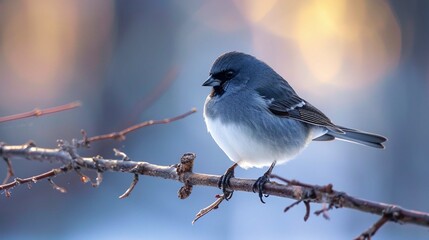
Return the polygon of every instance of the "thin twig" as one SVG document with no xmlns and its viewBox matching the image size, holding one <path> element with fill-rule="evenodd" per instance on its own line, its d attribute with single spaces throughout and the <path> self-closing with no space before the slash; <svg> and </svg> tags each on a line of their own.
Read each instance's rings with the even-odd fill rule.
<svg viewBox="0 0 429 240">
<path fill-rule="evenodd" d="M 72 168 L 69 166 L 63 166 L 65 167 L 57 168 L 53 169 L 47 172 L 34 176 L 22 179 L 20 178 L 15 178 L 15 180 L 9 183 L 0 185 L 0 191 L 3 190 L 8 190 L 18 185 L 26 183 L 34 183 L 40 180 L 48 178 L 53 177 L 59 174 L 64 173 L 65 173 Z"/>
<path fill-rule="evenodd" d="M 310 201 L 306 200 L 303 201 L 306 209 L 306 212 L 304 216 L 304 221 L 307 221 L 310 215 Z"/>
<path fill-rule="evenodd" d="M 294 202 L 286 207 L 283 212 L 285 213 L 287 212 L 292 208 L 298 205 L 300 204 L 298 203 L 300 203 L 304 200 L 298 200 Z"/>
<path fill-rule="evenodd" d="M 13 169 L 12 165 L 9 159 L 8 158 L 4 158 L 5 161 L 7 165 L 7 173 L 5 178 L 2 183 L 3 184 L 7 183 L 11 177 L 13 177 L 15 175 Z"/>
<path fill-rule="evenodd" d="M 48 181 L 54 189 L 62 193 L 66 193 L 67 192 L 65 188 L 61 187 L 54 183 L 52 179 L 50 178 L 47 179 Z"/>
<path fill-rule="evenodd" d="M 383 215 L 378 221 L 371 226 L 371 227 L 356 238 L 354 239 L 357 240 L 371 240 L 371 237 L 374 236 L 377 231 L 386 223 L 390 220 L 388 216 Z"/>
<path fill-rule="evenodd" d="M 79 102 L 72 102 L 67 104 L 50 108 L 44 109 L 39 109 L 37 108 L 31 111 L 23 113 L 1 117 L 0 118 L 0 123 L 10 121 L 26 118 L 33 117 L 38 117 L 44 115 L 55 113 L 72 109 L 79 107 L 82 104 Z"/>
<path fill-rule="evenodd" d="M 314 212 L 315 215 L 320 216 L 318 215 L 322 214 L 323 218 L 327 220 L 330 220 L 330 218 L 328 213 L 331 209 L 332 211 L 333 205 L 330 204 L 327 208 L 326 205 L 327 205 L 326 203 L 322 203 L 322 207 L 321 209 Z"/>
<path fill-rule="evenodd" d="M 135 187 L 139 180 L 139 176 L 138 174 L 134 174 L 134 177 L 132 182 L 130 186 L 125 192 L 125 193 L 118 197 L 121 199 L 128 197 L 131 193 Z"/>
<path fill-rule="evenodd" d="M 118 132 L 114 132 L 106 134 L 105 134 L 87 138 L 84 134 L 83 145 L 87 145 L 90 143 L 97 141 L 109 139 L 119 140 L 120 141 L 125 140 L 126 135 L 129 133 L 138 129 L 152 125 L 159 124 L 168 124 L 168 123 L 182 119 L 196 112 L 196 108 L 192 108 L 191 110 L 183 114 L 174 117 L 161 120 L 152 120 L 143 122 L 127 128 Z"/>
<path fill-rule="evenodd" d="M 223 194 L 221 195 L 217 195 L 216 197 L 217 199 L 211 204 L 205 208 L 201 209 L 196 215 L 192 223 L 193 224 L 199 219 L 207 214 L 213 210 L 218 208 L 220 204 L 221 204 L 224 199 L 225 201 L 225 195 Z"/>
</svg>

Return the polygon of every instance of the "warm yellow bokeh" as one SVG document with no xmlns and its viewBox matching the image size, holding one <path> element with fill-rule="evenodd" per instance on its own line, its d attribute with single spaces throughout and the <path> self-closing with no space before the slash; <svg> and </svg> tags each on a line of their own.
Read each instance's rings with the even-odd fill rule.
<svg viewBox="0 0 429 240">
<path fill-rule="evenodd" d="M 234 2 L 237 7 L 246 18 L 252 22 L 258 22 L 270 12 L 277 2 L 279 0 L 266 0 L 262 1 L 258 0 L 234 0 Z"/>
<path fill-rule="evenodd" d="M 399 60 L 401 48 L 401 35 L 400 28 L 387 2 L 366 0 L 360 1 L 328 0 L 323 1 L 315 0 L 307 1 L 270 1 L 261 7 L 262 1 L 249 1 L 244 4 L 235 4 L 252 26 L 255 38 L 254 45 L 255 50 L 266 58 L 273 59 L 273 64 L 281 69 L 288 68 L 285 64 L 285 59 L 293 58 L 297 61 L 302 61 L 301 65 L 307 67 L 299 71 L 305 71 L 311 74 L 311 78 L 322 84 L 329 84 L 341 87 L 364 87 L 377 80 L 394 68 Z M 291 54 L 282 58 L 282 63 L 277 56 L 270 57 L 266 52 L 280 54 Z M 298 71 L 295 77 L 308 78 L 304 73 Z M 272 38 L 283 39 L 282 41 L 273 41 Z M 289 49 L 282 52 L 283 47 Z"/>
<path fill-rule="evenodd" d="M 72 2 L 64 1 L 51 0 L 40 2 L 28 0 L 29 1 L 20 1 L 10 6 L 10 13 L 5 18 L 6 24 L 2 34 L 2 47 L 3 57 L 9 71 L 16 76 L 16 81 L 20 81 L 24 84 L 30 84 L 37 88 L 45 88 L 50 86 L 55 83 L 58 73 L 65 71 L 76 50 L 77 19 L 76 8 Z M 68 11 L 62 11 L 65 7 Z M 21 11 L 16 11 L 13 9 L 20 9 Z"/>
<path fill-rule="evenodd" d="M 48 101 L 57 97 L 65 90 L 75 74 L 76 66 L 79 62 L 79 54 L 85 49 L 81 48 L 92 38 L 96 39 L 110 29 L 112 14 L 111 1 L 92 1 L 92 6 L 82 1 L 54 0 L 37 1 L 27 0 L 9 1 L 3 3 L 0 16 L 3 26 L 0 30 L 0 59 L 2 63 L 0 77 L 4 81 L 3 86 L 15 90 L 14 94 L 22 96 L 14 102 L 27 102 L 33 99 L 43 99 Z M 88 11 L 94 6 L 98 12 L 103 14 L 99 21 L 103 21 L 105 27 L 89 32 L 85 24 L 88 14 L 97 15 Z M 9 92 L 4 94 L 13 94 Z"/>
</svg>

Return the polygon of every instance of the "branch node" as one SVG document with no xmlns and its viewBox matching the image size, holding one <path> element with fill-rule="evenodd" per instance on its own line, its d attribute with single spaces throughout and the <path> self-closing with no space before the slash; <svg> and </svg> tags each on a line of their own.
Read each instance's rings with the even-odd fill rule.
<svg viewBox="0 0 429 240">
<path fill-rule="evenodd" d="M 176 166 L 176 171 L 179 177 L 179 180 L 185 184 L 179 189 L 178 193 L 178 197 L 181 199 L 185 199 L 185 198 L 189 197 L 192 192 L 193 187 L 186 178 L 186 174 L 188 173 L 192 173 L 193 168 L 193 164 L 196 157 L 196 153 L 185 153 L 181 158 L 180 162 L 181 163 Z"/>
<path fill-rule="evenodd" d="M 192 192 L 193 186 L 188 182 L 190 181 L 185 181 L 185 184 L 179 189 L 178 193 L 178 197 L 181 199 L 185 199 L 190 196 L 190 195 Z"/>
<path fill-rule="evenodd" d="M 0 123 L 8 121 L 11 121 L 25 118 L 34 117 L 38 117 L 40 116 L 54 113 L 71 109 L 75 108 L 81 105 L 79 102 L 74 102 L 67 104 L 50 108 L 44 109 L 35 108 L 34 110 L 27 112 L 11 115 L 3 117 L 0 117 Z"/>
<path fill-rule="evenodd" d="M 180 163 L 177 167 L 176 170 L 179 175 L 179 176 L 184 174 L 185 173 L 192 172 L 193 168 L 193 164 L 196 157 L 196 154 L 194 153 L 185 153 L 181 158 Z"/>
<path fill-rule="evenodd" d="M 389 221 L 398 222 L 402 216 L 400 209 L 396 206 L 394 205 L 392 205 L 390 206 L 384 210 L 383 211 L 383 216 L 387 217 Z"/>
<path fill-rule="evenodd" d="M 357 240 L 371 240 L 371 237 L 375 235 L 375 234 L 386 222 L 390 220 L 388 215 L 382 214 L 384 215 L 367 230 L 354 239 Z M 388 210 L 387 208 L 386 210 Z"/>
<path fill-rule="evenodd" d="M 314 189 L 313 188 L 311 189 L 304 189 L 304 193 L 302 194 L 300 199 L 294 202 L 290 205 L 285 208 L 284 211 L 285 212 L 289 211 L 291 208 L 297 205 L 302 202 L 304 202 L 306 211 L 304 217 L 304 221 L 307 221 L 310 215 L 310 203 L 311 199 L 316 199 L 317 197 L 317 195 Z"/>
<path fill-rule="evenodd" d="M 26 149 L 27 150 L 32 147 L 36 147 L 36 145 L 34 141 L 33 140 L 29 140 L 28 142 L 24 144 L 24 145 Z"/>
<path fill-rule="evenodd" d="M 87 147 L 85 148 L 90 148 L 90 141 L 88 139 L 87 132 L 83 129 L 81 129 L 82 140 L 78 142 L 80 146 Z"/>
<path fill-rule="evenodd" d="M 21 184 L 25 181 L 24 180 L 18 177 L 13 180 L 16 182 L 18 183 L 16 184 Z"/>
</svg>

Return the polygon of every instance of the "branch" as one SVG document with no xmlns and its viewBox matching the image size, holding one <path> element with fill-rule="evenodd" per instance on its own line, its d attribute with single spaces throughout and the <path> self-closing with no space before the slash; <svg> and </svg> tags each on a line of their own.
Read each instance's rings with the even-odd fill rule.
<svg viewBox="0 0 429 240">
<path fill-rule="evenodd" d="M 120 141 L 125 140 L 125 136 L 130 132 L 138 130 L 138 129 L 152 125 L 161 124 L 168 124 L 168 123 L 182 119 L 196 112 L 196 108 L 192 108 L 191 110 L 187 112 L 177 116 L 171 118 L 167 118 L 162 120 L 151 120 L 140 123 L 122 130 L 118 132 L 114 132 L 97 136 L 87 138 L 85 130 L 82 130 L 83 138 L 84 139 L 78 143 L 81 145 L 87 146 L 90 144 L 89 143 L 97 141 L 109 139 L 118 140 Z"/>
<path fill-rule="evenodd" d="M 68 110 L 76 108 L 80 106 L 81 106 L 80 102 L 73 102 L 67 104 L 50 108 L 45 109 L 41 109 L 35 108 L 34 110 L 27 112 L 8 116 L 2 117 L 0 117 L 0 123 L 10 121 L 26 118 L 33 117 L 37 117 L 41 116 Z"/>
<path fill-rule="evenodd" d="M 7 145 L 0 142 L 0 156 L 4 159 L 7 166 L 6 178 L 0 186 L 0 191 L 4 191 L 7 197 L 11 196 L 10 190 L 19 185 L 27 183 L 29 188 L 33 183 L 46 179 L 55 190 L 65 193 L 67 190 L 55 184 L 51 178 L 73 170 L 79 175 L 82 182 L 86 183 L 92 180 L 80 171 L 82 169 L 93 170 L 97 172 L 96 181 L 91 183 L 93 187 L 98 187 L 102 181 L 102 173 L 106 171 L 123 172 L 133 174 L 134 178 L 129 188 L 119 198 L 125 198 L 129 196 L 139 181 L 139 175 L 145 175 L 178 181 L 184 184 L 178 191 L 178 198 L 185 199 L 190 195 L 194 185 L 217 187 L 221 176 L 196 173 L 192 172 L 195 154 L 189 153 L 183 155 L 179 164 L 168 166 L 163 166 L 142 162 L 133 161 L 124 153 L 114 149 L 115 155 L 121 157 L 121 160 L 105 159 L 101 156 L 91 157 L 81 157 L 77 151 L 79 147 L 88 147 L 91 142 L 108 139 L 119 140 L 124 140 L 126 134 L 144 127 L 156 124 L 166 124 L 183 118 L 195 112 L 195 108 L 181 115 L 163 120 L 152 120 L 138 124 L 120 131 L 88 138 L 86 132 L 82 130 L 83 140 L 73 140 L 71 144 L 63 140 L 58 140 L 58 148 L 39 148 L 32 142 L 21 145 Z M 314 212 L 317 216 L 321 214 L 324 218 L 329 219 L 328 212 L 335 208 L 349 208 L 364 212 L 380 215 L 380 219 L 355 239 L 362 240 L 369 240 L 383 226 L 388 222 L 407 223 L 429 227 L 429 213 L 408 210 L 398 206 L 364 200 L 350 196 L 345 193 L 333 190 L 332 184 L 321 186 L 308 184 L 286 179 L 276 175 L 270 175 L 270 179 L 277 179 L 285 183 L 269 182 L 264 185 L 264 194 L 287 198 L 295 199 L 296 201 L 284 209 L 284 213 L 303 202 L 305 206 L 304 222 L 310 217 L 310 203 L 322 203 L 322 209 Z M 24 178 L 15 178 L 12 182 L 6 183 L 14 174 L 10 159 L 14 158 L 24 158 L 30 160 L 57 162 L 63 163 L 64 166 L 32 177 Z M 240 191 L 253 192 L 254 179 L 246 179 L 230 178 L 229 191 Z M 214 210 L 226 199 L 224 195 L 216 195 L 216 201 L 199 211 L 192 223 Z M 45 114 L 61 111 L 66 109 L 66 105 L 41 111 Z M 35 110 L 34 113 L 30 113 L 12 116 L 16 119 L 32 115 L 39 116 L 41 110 Z"/>
<path fill-rule="evenodd" d="M 188 193 L 180 193 L 181 198 L 186 198 L 191 193 L 192 187 L 196 185 L 212 187 L 218 187 L 218 182 L 221 176 L 197 173 L 192 173 L 192 166 L 195 158 L 195 154 L 186 154 L 183 156 L 180 164 L 168 166 L 155 165 L 147 162 L 127 161 L 101 158 L 81 157 L 77 155 L 72 146 L 64 142 L 57 148 L 41 148 L 33 146 L 23 145 L 0 145 L 0 156 L 7 159 L 18 158 L 24 158 L 30 160 L 57 162 L 63 163 L 67 166 L 72 166 L 84 169 L 95 170 L 101 172 L 107 171 L 120 172 L 150 176 L 173 180 L 181 182 L 186 185 L 180 189 Z M 301 184 L 295 181 L 296 185 L 273 182 L 265 184 L 265 189 L 264 194 L 316 203 L 328 204 L 329 208 L 324 211 L 334 208 L 347 208 L 379 215 L 383 217 L 383 221 L 389 221 L 401 223 L 406 223 L 429 227 L 429 214 L 427 213 L 406 209 L 401 207 L 389 204 L 370 201 L 350 196 L 346 193 L 333 190 L 331 185 L 321 186 L 306 184 Z M 231 190 L 237 191 L 252 192 L 253 185 L 256 181 L 253 179 L 247 179 L 231 178 L 230 183 Z M 15 181 L 11 183 L 0 185 L 0 190 L 7 190 L 18 185 L 24 181 L 15 179 Z M 36 176 L 38 180 L 54 176 L 59 173 L 55 171 L 46 174 Z M 24 179 L 30 182 L 34 178 Z M 379 228 L 370 231 L 371 234 Z"/>
</svg>

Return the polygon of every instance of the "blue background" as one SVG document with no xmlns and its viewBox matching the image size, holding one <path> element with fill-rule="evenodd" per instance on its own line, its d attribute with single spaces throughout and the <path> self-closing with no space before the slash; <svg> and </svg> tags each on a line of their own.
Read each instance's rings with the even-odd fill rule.
<svg viewBox="0 0 429 240">
<path fill-rule="evenodd" d="M 362 198 L 395 204 L 420 211 L 429 211 L 429 150 L 427 142 L 429 115 L 429 21 L 427 1 L 274 1 L 106 1 L 102 0 L 86 1 L 47 0 L 37 1 L 0 1 L 0 116 L 29 111 L 36 107 L 45 108 L 79 100 L 84 105 L 77 109 L 53 115 L 10 122 L 0 124 L 0 140 L 10 144 L 23 144 L 32 138 L 39 147 L 56 147 L 56 139 L 80 138 L 80 129 L 84 129 L 92 136 L 118 130 L 142 121 L 175 116 L 196 107 L 199 111 L 185 119 L 166 125 L 151 126 L 129 134 L 124 142 L 104 141 L 93 144 L 91 149 L 79 151 L 82 156 L 100 155 L 112 159 L 114 146 L 129 155 L 130 159 L 164 165 L 176 164 L 184 152 L 197 153 L 194 171 L 220 175 L 232 164 L 207 133 L 202 114 L 203 104 L 210 88 L 201 87 L 214 60 L 222 53 L 235 50 L 252 54 L 268 63 L 286 79 L 301 96 L 323 111 L 337 124 L 381 134 L 389 138 L 384 151 L 342 142 L 314 142 L 294 160 L 275 168 L 274 173 L 288 178 L 316 184 L 332 183 L 334 188 Z M 119 173 L 105 173 L 103 182 L 98 189 L 82 183 L 75 173 L 55 177 L 54 182 L 67 189 L 66 195 L 54 190 L 46 181 L 13 189 L 9 198 L 0 194 L 0 239 L 7 239 L 166 239 L 352 239 L 378 220 L 377 216 L 346 209 L 332 210 L 329 221 L 312 215 L 307 222 L 303 222 L 304 208 L 301 204 L 284 214 L 282 209 L 293 201 L 270 196 L 263 205 L 254 194 L 237 192 L 233 199 L 191 226 L 194 215 L 213 201 L 219 189 L 196 186 L 187 200 L 177 199 L 178 182 L 143 176 L 130 197 L 122 200 L 118 198 L 129 186 L 133 176 Z M 427 239 L 429 235 L 427 228 L 389 223 L 377 233 L 375 239 Z M 21 178 L 35 175 L 60 165 L 12 159 L 16 175 Z M 255 178 L 261 175 L 266 169 L 237 169 L 236 177 Z M 0 162 L 0 178 L 6 175 L 6 165 Z M 312 204 L 312 210 L 318 210 L 322 205 Z"/>
</svg>

